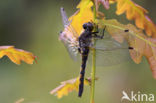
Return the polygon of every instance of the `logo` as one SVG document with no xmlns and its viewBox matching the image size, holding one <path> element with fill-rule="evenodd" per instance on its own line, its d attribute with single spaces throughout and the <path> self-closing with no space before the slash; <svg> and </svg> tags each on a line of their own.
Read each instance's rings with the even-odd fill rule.
<svg viewBox="0 0 156 103">
<path fill-rule="evenodd" d="M 147 102 L 152 102 L 156 99 L 154 99 L 154 94 L 144 94 L 139 91 L 136 93 L 133 92 L 135 91 L 131 91 L 130 95 L 129 95 L 124 91 L 122 91 L 123 97 L 122 95 L 121 101 L 125 100 L 132 101 L 137 101 L 135 102 L 140 101 L 140 102 L 147 101 L 145 102 L 149 101 Z"/>
</svg>

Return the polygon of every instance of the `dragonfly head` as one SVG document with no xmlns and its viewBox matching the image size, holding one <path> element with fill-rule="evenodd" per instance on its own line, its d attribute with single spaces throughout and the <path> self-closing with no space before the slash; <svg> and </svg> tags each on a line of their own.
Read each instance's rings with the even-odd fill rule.
<svg viewBox="0 0 156 103">
<path fill-rule="evenodd" d="M 90 22 L 86 23 L 84 23 L 83 26 L 84 29 L 87 30 L 92 31 L 93 29 L 93 24 Z"/>
</svg>

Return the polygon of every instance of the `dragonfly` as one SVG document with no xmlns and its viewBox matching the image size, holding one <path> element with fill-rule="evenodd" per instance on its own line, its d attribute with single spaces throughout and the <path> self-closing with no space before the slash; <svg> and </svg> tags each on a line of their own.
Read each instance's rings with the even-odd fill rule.
<svg viewBox="0 0 156 103">
<path fill-rule="evenodd" d="M 59 38 L 63 43 L 67 49 L 69 53 L 69 54 L 73 60 L 77 60 L 77 58 L 81 57 L 81 66 L 79 80 L 79 88 L 78 97 L 81 97 L 83 92 L 84 86 L 84 79 L 86 66 L 88 59 L 88 57 L 90 53 L 90 49 L 96 49 L 96 55 L 97 65 L 101 65 L 102 63 L 102 66 L 112 65 L 116 63 L 119 63 L 121 59 L 121 55 L 124 56 L 124 55 L 127 56 L 127 51 L 121 52 L 120 49 L 129 50 L 134 48 L 130 47 L 126 46 L 128 45 L 122 45 L 113 39 L 108 36 L 105 39 L 104 34 L 106 27 L 103 29 L 102 35 L 98 35 L 99 31 L 97 26 L 96 25 L 97 31 L 93 32 L 94 27 L 95 27 L 94 23 L 90 22 L 84 23 L 82 26 L 84 30 L 80 35 L 77 34 L 75 30 L 72 26 L 71 23 L 73 21 L 69 21 L 66 13 L 63 7 L 59 10 L 61 11 L 62 20 L 64 27 L 64 31 L 62 32 L 60 32 Z M 96 39 L 96 44 L 94 47 L 93 38 Z M 123 57 L 122 61 L 125 61 L 125 58 Z M 128 32 L 128 30 L 126 30 L 122 32 Z M 117 57 L 117 59 L 113 58 L 116 57 Z M 116 54 L 119 53 L 119 55 Z M 114 60 L 109 60 L 112 59 Z M 98 60 L 99 58 L 99 62 Z M 115 55 L 112 55 L 113 54 Z"/>
</svg>

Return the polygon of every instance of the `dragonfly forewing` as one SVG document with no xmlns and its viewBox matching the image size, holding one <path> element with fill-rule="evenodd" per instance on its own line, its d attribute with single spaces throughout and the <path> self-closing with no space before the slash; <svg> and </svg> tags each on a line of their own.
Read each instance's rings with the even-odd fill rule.
<svg viewBox="0 0 156 103">
<path fill-rule="evenodd" d="M 68 21 L 68 18 L 65 11 L 64 12 L 64 8 L 59 9 L 61 10 L 62 20 L 64 27 L 64 28 L 63 32 L 60 33 L 59 38 L 63 43 L 67 50 L 71 58 L 75 61 L 77 61 L 79 57 L 78 48 L 79 44 L 77 39 L 78 37 L 76 36 L 78 36 L 76 32 L 73 27 L 72 28 L 71 22 Z"/>
<path fill-rule="evenodd" d="M 65 12 L 63 7 L 61 7 L 60 10 L 62 18 L 62 21 L 65 28 L 67 24 L 68 26 L 69 24 L 68 18 L 66 13 L 67 12 Z"/>
</svg>

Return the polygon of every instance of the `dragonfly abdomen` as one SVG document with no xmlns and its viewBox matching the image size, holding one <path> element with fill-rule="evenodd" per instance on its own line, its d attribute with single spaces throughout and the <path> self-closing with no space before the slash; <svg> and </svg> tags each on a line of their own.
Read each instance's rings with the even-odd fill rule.
<svg viewBox="0 0 156 103">
<path fill-rule="evenodd" d="M 80 80 L 79 87 L 79 92 L 78 96 L 81 97 L 83 92 L 84 84 L 84 77 L 85 73 L 86 63 L 88 58 L 89 50 L 88 48 L 84 48 L 84 50 L 82 52 L 82 61 L 80 73 L 79 82 Z"/>
</svg>

